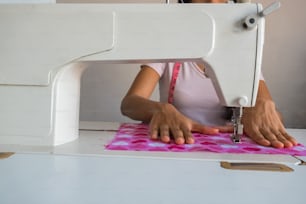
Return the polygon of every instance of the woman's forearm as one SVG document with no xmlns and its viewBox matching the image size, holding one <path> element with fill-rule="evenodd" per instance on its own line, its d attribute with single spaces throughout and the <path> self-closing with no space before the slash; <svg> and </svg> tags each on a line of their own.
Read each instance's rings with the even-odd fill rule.
<svg viewBox="0 0 306 204">
<path fill-rule="evenodd" d="M 137 120 L 145 122 L 149 122 L 153 116 L 154 112 L 161 111 L 164 106 L 171 105 L 169 104 L 163 103 L 155 101 L 153 101 L 143 97 L 135 95 L 129 95 L 124 97 L 121 104 L 121 113 L 126 116 L 134 120 Z"/>
</svg>

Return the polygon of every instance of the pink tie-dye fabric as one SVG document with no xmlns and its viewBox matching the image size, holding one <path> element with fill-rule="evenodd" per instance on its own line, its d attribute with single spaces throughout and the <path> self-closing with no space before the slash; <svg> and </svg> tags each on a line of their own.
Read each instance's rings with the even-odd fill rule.
<svg viewBox="0 0 306 204">
<path fill-rule="evenodd" d="M 299 156 L 306 156 L 306 147 L 300 144 L 292 148 L 288 148 L 278 149 L 270 147 L 266 147 L 258 145 L 251 140 L 247 137 L 243 136 L 242 138 L 242 142 L 238 144 L 233 143 L 230 138 L 230 133 L 224 133 L 217 135 L 205 135 L 198 133 L 193 133 L 194 138 L 196 143 L 190 144 L 176 145 L 172 140 L 170 143 L 166 144 L 156 140 L 151 140 L 148 135 L 148 126 L 144 124 L 122 123 L 114 139 L 110 143 L 106 145 L 106 150 L 118 150 L 141 151 L 161 151 L 184 152 L 198 152 L 202 151 L 220 153 L 236 153 L 259 154 L 285 154 Z"/>
</svg>

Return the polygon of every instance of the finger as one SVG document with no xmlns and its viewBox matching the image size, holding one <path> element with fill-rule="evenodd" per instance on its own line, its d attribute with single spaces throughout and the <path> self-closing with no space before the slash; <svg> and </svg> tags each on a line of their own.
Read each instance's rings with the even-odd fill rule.
<svg viewBox="0 0 306 204">
<path fill-rule="evenodd" d="M 175 143 L 181 145 L 179 144 L 184 144 L 185 142 L 184 136 L 182 130 L 181 132 L 180 128 L 176 127 L 175 128 L 171 128 L 171 132 L 174 139 Z"/>
<path fill-rule="evenodd" d="M 229 125 L 225 125 L 227 126 L 216 126 L 212 127 L 215 128 L 219 130 L 219 132 L 226 133 L 230 133 L 234 131 L 234 127 Z"/>
<path fill-rule="evenodd" d="M 205 134 L 214 135 L 219 133 L 219 129 L 211 127 L 206 126 L 199 124 L 193 124 L 192 129 L 193 132 L 197 132 Z"/>
<path fill-rule="evenodd" d="M 255 142 L 260 145 L 265 146 L 271 146 L 271 142 L 265 138 L 263 134 L 262 134 L 258 131 L 254 132 L 252 134 L 248 134 L 249 137 Z"/>
<path fill-rule="evenodd" d="M 188 129 L 184 129 L 183 127 L 182 132 L 183 130 L 183 134 L 185 138 L 185 142 L 188 144 L 193 144 L 194 142 L 194 138 L 190 130 Z"/>
<path fill-rule="evenodd" d="M 151 139 L 157 140 L 158 138 L 158 128 L 156 126 L 150 125 L 149 128 L 149 134 Z"/>
<path fill-rule="evenodd" d="M 279 140 L 283 145 L 283 147 L 290 148 L 294 145 L 284 137 L 286 136 L 284 136 L 280 131 L 279 133 L 275 134 L 277 138 L 278 142 Z"/>
<path fill-rule="evenodd" d="M 276 135 L 279 141 L 281 141 L 284 145 L 284 147 L 289 148 L 293 147 L 293 146 L 297 145 L 297 141 L 285 131 L 284 130 L 279 132 Z"/>
<path fill-rule="evenodd" d="M 271 140 L 273 141 L 269 141 L 271 142 L 271 146 L 277 148 L 279 148 L 280 149 L 285 147 L 285 145 L 281 142 L 277 140 Z"/>
<path fill-rule="evenodd" d="M 298 144 L 297 140 L 286 132 L 283 133 L 283 134 L 286 139 L 291 142 L 293 146 L 299 145 Z"/>
<path fill-rule="evenodd" d="M 276 136 L 273 132 L 263 129 L 262 128 L 261 132 L 266 139 L 272 144 L 270 145 L 276 148 L 283 148 L 284 146 L 284 144 L 280 141 L 278 140 L 277 135 Z"/>
<path fill-rule="evenodd" d="M 170 138 L 169 134 L 170 135 L 169 131 L 169 127 L 166 125 L 162 125 L 160 128 L 160 137 L 162 142 L 166 143 L 170 142 Z"/>
</svg>

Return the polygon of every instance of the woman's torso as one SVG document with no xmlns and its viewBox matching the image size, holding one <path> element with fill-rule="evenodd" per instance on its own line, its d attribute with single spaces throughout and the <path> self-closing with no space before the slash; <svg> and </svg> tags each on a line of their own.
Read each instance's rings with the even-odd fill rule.
<svg viewBox="0 0 306 204">
<path fill-rule="evenodd" d="M 225 109 L 220 104 L 211 80 L 204 75 L 204 73 L 198 65 L 194 62 L 185 62 L 181 64 L 173 95 L 173 105 L 182 113 L 188 117 L 202 124 L 209 125 L 223 125 L 225 122 L 224 115 Z M 174 63 L 156 63 L 152 64 L 147 65 L 151 67 L 161 76 L 159 83 L 160 99 L 161 102 L 167 102 L 169 93 L 169 86 L 171 81 L 174 65 Z"/>
</svg>

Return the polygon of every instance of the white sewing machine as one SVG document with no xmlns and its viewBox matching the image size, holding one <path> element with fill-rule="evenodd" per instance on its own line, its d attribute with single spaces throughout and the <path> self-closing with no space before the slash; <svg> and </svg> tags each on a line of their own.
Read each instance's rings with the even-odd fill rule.
<svg viewBox="0 0 306 204">
<path fill-rule="evenodd" d="M 260 73 L 264 35 L 264 20 L 260 4 L 248 4 L 198 5 L 169 5 L 157 4 L 153 5 L 113 4 L 71 4 L 1 5 L 0 10 L 0 25 L 2 29 L 0 36 L 1 45 L 0 50 L 1 57 L 0 64 L 0 94 L 2 99 L 0 103 L 0 143 L 5 144 L 58 145 L 74 140 L 78 137 L 79 109 L 79 87 L 81 74 L 86 66 L 86 62 L 97 61 L 108 63 L 128 62 L 153 62 L 183 60 L 195 60 L 202 61 L 207 64 L 209 76 L 213 82 L 221 102 L 224 106 L 239 107 L 247 107 L 255 104 Z"/>
<path fill-rule="evenodd" d="M 230 203 L 274 203 L 289 202 L 287 197 L 293 198 L 300 203 L 305 202 L 305 183 L 302 178 L 306 169 L 298 165 L 306 158 L 294 158 L 290 156 L 242 155 L 233 155 L 206 153 L 177 154 L 137 152 L 105 152 L 103 146 L 115 133 L 109 132 L 81 131 L 79 140 L 79 96 L 80 76 L 89 61 L 139 63 L 181 60 L 197 60 L 206 63 L 211 78 L 223 105 L 234 107 L 246 107 L 255 105 L 260 72 L 264 35 L 264 20 L 261 5 L 257 4 L 190 4 L 186 5 L 144 4 L 64 4 L 22 5 L 16 4 L 6 5 L 0 4 L 0 97 L 0 151 L 14 151 L 18 153 L 0 162 L 0 203 L 59 203 L 63 202 L 82 203 L 163 203 L 218 203 L 230 200 Z M 244 162 L 263 162 L 284 163 L 294 169 L 294 173 L 229 171 L 218 167 L 221 160 Z M 106 129 L 117 129 L 113 125 L 107 124 Z M 300 136 L 306 133 L 302 131 L 294 134 Z M 284 186 L 294 190 L 289 193 Z M 98 124 L 98 129 L 106 124 Z M 273 8 L 264 11 L 269 13 Z"/>
</svg>

